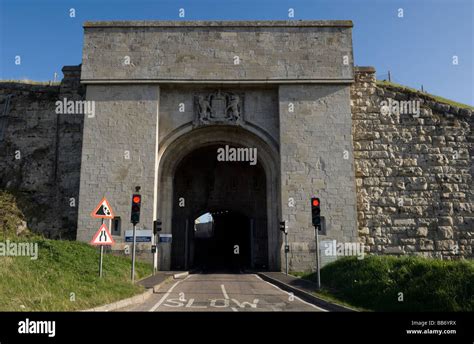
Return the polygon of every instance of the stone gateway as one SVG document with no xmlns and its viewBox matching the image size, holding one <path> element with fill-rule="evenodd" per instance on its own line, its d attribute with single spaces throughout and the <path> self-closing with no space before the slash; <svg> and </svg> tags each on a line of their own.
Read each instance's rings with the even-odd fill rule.
<svg viewBox="0 0 474 344">
<path fill-rule="evenodd" d="M 107 196 L 126 227 L 129 216 L 129 198 L 136 185 L 140 185 L 143 194 L 141 227 L 150 229 L 154 219 L 162 219 L 164 233 L 172 234 L 172 244 L 159 245 L 159 269 L 183 269 L 193 266 L 201 249 L 194 237 L 194 219 L 207 212 L 214 214 L 216 225 L 221 221 L 226 238 L 218 242 L 222 247 L 215 249 L 215 256 L 231 261 L 234 245 L 239 245 L 242 262 L 249 267 L 279 270 L 282 263 L 282 234 L 279 230 L 279 219 L 286 220 L 289 227 L 291 266 L 293 270 L 309 270 L 315 266 L 315 235 L 309 208 L 310 196 L 317 195 L 323 200 L 323 212 L 331 228 L 331 238 L 343 241 L 357 241 L 356 196 L 351 129 L 350 86 L 354 78 L 352 63 L 343 63 L 348 56 L 352 60 L 351 21 L 334 21 L 275 22 L 86 22 L 81 80 L 87 87 L 86 99 L 95 103 L 96 117 L 85 120 L 79 199 L 78 240 L 88 240 L 97 224 L 87 215 L 99 196 Z M 256 164 L 219 161 L 217 151 L 227 146 L 255 150 L 258 158 Z M 348 152 L 350 159 L 343 159 L 344 152 Z M 129 160 L 123 157 L 130 151 Z M 324 168 L 317 164 L 324 160 Z M 185 206 L 178 205 L 181 198 Z"/>
<path fill-rule="evenodd" d="M 126 232 L 130 232 L 131 196 L 140 185 L 142 198 L 139 230 L 152 230 L 154 220 L 161 219 L 165 240 L 139 243 L 142 258 L 153 260 L 158 269 L 164 270 L 211 266 L 280 270 L 284 267 L 285 244 L 278 222 L 285 221 L 288 227 L 289 265 L 292 271 L 314 270 L 316 257 L 315 231 L 311 224 L 311 197 L 319 197 L 326 226 L 320 245 L 323 264 L 351 249 L 356 254 L 414 254 L 448 259 L 471 257 L 474 241 L 472 163 L 472 108 L 441 103 L 430 95 L 376 82 L 373 67 L 354 67 L 350 21 L 114 21 L 85 23 L 82 66 L 63 68 L 64 78 L 60 85 L 45 86 L 2 83 L 0 89 L 0 187 L 26 195 L 42 210 L 27 214 L 28 226 L 51 237 L 66 237 L 89 242 L 101 223 L 89 215 L 99 200 L 106 196 L 116 216 L 110 223 L 116 251 L 127 252 Z M 194 224 L 197 218 L 206 213 L 212 214 L 214 225 Z M 65 108 L 74 103 L 74 111 L 54 112 L 58 104 Z M 151 254 L 151 244 L 158 244 L 157 254 Z M 13 158 L 19 150 L 26 160 Z M 75 115 L 78 104 L 85 110 Z M 28 121 L 24 113 L 34 114 Z M 214 242 L 205 239 L 214 235 Z"/>
</svg>

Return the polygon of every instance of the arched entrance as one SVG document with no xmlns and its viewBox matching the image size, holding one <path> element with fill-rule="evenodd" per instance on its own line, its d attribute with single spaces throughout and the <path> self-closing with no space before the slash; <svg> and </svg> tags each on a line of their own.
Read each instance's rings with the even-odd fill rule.
<svg viewBox="0 0 474 344">
<path fill-rule="evenodd" d="M 259 162 L 253 165 L 248 161 L 219 161 L 217 158 L 219 150 L 227 146 L 229 150 L 247 147 L 213 144 L 194 150 L 181 161 L 176 170 L 173 181 L 173 218 L 172 231 L 173 237 L 171 257 L 171 268 L 176 270 L 196 267 L 198 262 L 208 267 L 225 268 L 233 269 L 255 267 L 262 269 L 268 267 L 267 236 L 266 174 Z M 204 240 L 196 240 L 194 224 L 194 218 L 204 210 L 210 211 L 215 218 L 213 236 L 207 240 L 208 251 L 202 250 L 197 255 L 196 245 Z M 253 247 L 250 253 L 250 243 Z M 208 259 L 213 255 L 215 259 Z M 206 254 L 210 257 L 201 257 Z"/>
<path fill-rule="evenodd" d="M 158 187 L 159 197 L 157 215 L 163 222 L 163 233 L 172 233 L 172 244 L 165 244 L 160 247 L 160 269 L 218 268 L 235 269 L 251 268 L 279 270 L 281 242 L 281 234 L 278 228 L 279 209 L 278 186 L 278 175 L 279 165 L 276 150 L 255 134 L 235 126 L 211 126 L 193 130 L 181 135 L 165 148 L 161 149 Z M 257 159 L 254 164 L 249 161 L 218 161 L 218 149 L 227 147 L 232 148 L 245 148 L 256 149 Z M 207 211 L 215 217 L 213 237 L 205 240 L 195 233 L 195 219 Z"/>
</svg>

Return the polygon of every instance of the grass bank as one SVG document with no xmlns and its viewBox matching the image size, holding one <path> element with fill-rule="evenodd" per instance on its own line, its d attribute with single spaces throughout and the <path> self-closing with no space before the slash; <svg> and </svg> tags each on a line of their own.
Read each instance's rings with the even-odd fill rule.
<svg viewBox="0 0 474 344">
<path fill-rule="evenodd" d="M 109 253 L 105 254 L 103 263 L 104 275 L 102 279 L 98 277 L 98 271 L 99 249 L 82 242 L 54 240 L 49 240 L 34 234 L 27 230 L 16 231 L 17 226 L 21 224 L 24 218 L 15 203 L 15 197 L 0 190 L 0 311 L 65 311 L 86 309 L 112 302 L 135 295 L 144 291 L 142 287 L 130 284 L 130 259 L 123 257 L 114 256 Z M 38 248 L 36 260 L 29 256 L 20 256 L 12 254 L 12 248 L 17 248 L 20 242 L 25 249 L 27 244 L 33 244 L 38 246 L 29 246 L 31 254 L 35 252 L 34 247 Z M 142 278 L 150 274 L 152 269 L 149 264 L 138 262 L 136 266 L 137 278 Z"/>
<path fill-rule="evenodd" d="M 322 294 L 357 308 L 379 311 L 474 311 L 474 261 L 446 261 L 416 257 L 369 256 L 360 261 L 355 257 L 346 257 L 329 264 L 321 270 L 321 278 L 323 286 Z M 303 279 L 317 281 L 314 273 L 300 275 Z"/>
</svg>

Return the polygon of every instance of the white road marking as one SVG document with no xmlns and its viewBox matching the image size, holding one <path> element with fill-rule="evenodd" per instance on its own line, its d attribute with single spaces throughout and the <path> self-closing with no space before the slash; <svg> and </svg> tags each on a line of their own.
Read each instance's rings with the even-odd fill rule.
<svg viewBox="0 0 474 344">
<path fill-rule="evenodd" d="M 221 284 L 221 289 L 223 293 L 225 299 L 228 300 L 229 300 L 229 297 L 226 291 L 224 284 Z M 235 312 L 238 312 L 237 308 L 233 307 L 230 308 Z"/>
<path fill-rule="evenodd" d="M 326 310 L 315 305 L 305 301 L 291 293 L 287 292 L 283 290 L 277 286 L 269 282 L 264 280 L 259 276 L 255 274 L 252 275 L 256 277 L 260 280 L 270 285 L 280 291 L 293 297 L 299 301 L 314 308 L 324 312 L 328 312 L 328 310 Z"/>
<path fill-rule="evenodd" d="M 187 277 L 182 280 L 177 281 L 165 294 L 149 311 L 150 312 L 154 312 L 166 299 L 171 293 L 176 286 L 183 281 L 184 281 L 190 277 L 192 276 L 190 275 L 187 276 Z"/>
<path fill-rule="evenodd" d="M 221 284 L 221 288 L 225 299 L 229 299 L 229 297 L 226 291 L 224 284 Z"/>
</svg>

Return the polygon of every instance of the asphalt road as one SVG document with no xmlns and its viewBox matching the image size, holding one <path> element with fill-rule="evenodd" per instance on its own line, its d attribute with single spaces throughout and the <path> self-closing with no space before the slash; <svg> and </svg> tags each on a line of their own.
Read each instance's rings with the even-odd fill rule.
<svg viewBox="0 0 474 344">
<path fill-rule="evenodd" d="M 255 274 L 192 274 L 181 280 L 173 280 L 160 287 L 159 291 L 154 294 L 142 304 L 131 306 L 121 311 L 179 312 L 221 311 L 236 312 L 261 311 L 324 311 L 323 309 L 308 303 L 289 293 L 263 280 Z"/>
</svg>

